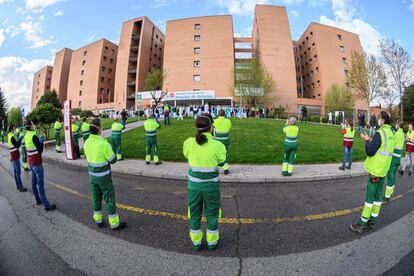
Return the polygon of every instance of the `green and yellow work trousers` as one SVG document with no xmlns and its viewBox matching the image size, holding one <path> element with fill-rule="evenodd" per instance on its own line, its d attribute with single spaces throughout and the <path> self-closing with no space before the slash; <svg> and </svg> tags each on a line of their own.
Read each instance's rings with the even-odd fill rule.
<svg viewBox="0 0 414 276">
<path fill-rule="evenodd" d="M 61 136 L 60 136 L 61 134 L 60 129 L 55 129 L 54 131 L 54 135 L 56 147 L 56 151 L 59 152 L 61 151 Z"/>
<path fill-rule="evenodd" d="M 298 146 L 297 142 L 291 142 L 293 143 L 285 142 L 284 145 L 284 154 L 282 172 L 283 172 L 291 174 L 293 171 L 293 170 L 295 163 L 296 154 Z"/>
<path fill-rule="evenodd" d="M 396 182 L 398 168 L 400 165 L 400 160 L 393 160 L 387 175 L 387 183 L 385 193 L 385 197 L 386 199 L 390 199 L 392 196 L 393 195 Z"/>
<path fill-rule="evenodd" d="M 146 136 L 146 160 L 148 163 L 151 159 L 151 154 L 153 154 L 153 159 L 155 163 L 159 162 L 158 151 L 157 140 L 156 136 Z"/>
<path fill-rule="evenodd" d="M 121 144 L 121 133 L 112 133 L 111 138 L 111 143 L 112 149 L 116 155 L 117 159 L 120 160 L 122 159 Z"/>
<path fill-rule="evenodd" d="M 368 222 L 375 223 L 380 211 L 382 200 L 383 194 L 384 178 L 375 177 L 370 175 L 368 178 L 366 196 L 365 203 L 359 223 L 361 225 L 366 225 Z"/>
</svg>

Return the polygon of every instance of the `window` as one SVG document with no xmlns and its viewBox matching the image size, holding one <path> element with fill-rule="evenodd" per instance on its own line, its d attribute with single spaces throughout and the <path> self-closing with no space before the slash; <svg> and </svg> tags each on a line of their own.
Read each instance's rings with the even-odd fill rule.
<svg viewBox="0 0 414 276">
<path fill-rule="evenodd" d="M 312 46 L 315 46 L 315 42 L 314 43 L 313 41 Z"/>
<path fill-rule="evenodd" d="M 200 75 L 193 75 L 193 82 L 200 82 L 201 78 Z"/>
<path fill-rule="evenodd" d="M 201 37 L 200 35 L 194 35 L 194 41 L 200 41 Z"/>
<path fill-rule="evenodd" d="M 83 77 L 84 73 L 84 70 L 81 70 L 81 74 Z"/>
<path fill-rule="evenodd" d="M 319 67 L 315 67 L 317 68 L 315 70 L 318 75 L 319 72 Z"/>
<path fill-rule="evenodd" d="M 78 104 L 79 107 L 83 106 L 82 105 L 82 101 L 79 101 Z"/>
<path fill-rule="evenodd" d="M 82 96 L 82 91 L 79 91 L 79 96 Z"/>
<path fill-rule="evenodd" d="M 110 64 L 112 64 L 114 60 L 112 59 L 110 59 Z"/>
<path fill-rule="evenodd" d="M 158 37 L 160 36 L 156 35 L 156 39 L 160 38 Z"/>
<path fill-rule="evenodd" d="M 87 51 L 84 51 L 83 55 L 84 54 L 85 57 L 87 55 Z"/>
<path fill-rule="evenodd" d="M 320 87 L 320 80 L 318 80 L 317 83 L 317 87 Z"/>
<path fill-rule="evenodd" d="M 310 35 L 313 36 L 313 32 L 311 30 Z"/>
<path fill-rule="evenodd" d="M 107 61 L 107 57 L 105 56 L 103 56 L 103 60 L 106 61 Z"/>
<path fill-rule="evenodd" d="M 195 30 L 200 30 L 201 28 L 201 24 L 195 24 L 194 27 Z"/>
<path fill-rule="evenodd" d="M 162 37 L 160 40 L 161 44 L 163 41 Z"/>
<path fill-rule="evenodd" d="M 194 54 L 200 54 L 201 50 L 199 47 L 195 47 L 197 48 L 194 48 Z"/>
<path fill-rule="evenodd" d="M 50 90 L 50 86 L 48 86 L 50 85 L 46 86 L 46 90 Z"/>
<path fill-rule="evenodd" d="M 309 37 L 306 37 L 306 40 L 309 40 Z"/>
<path fill-rule="evenodd" d="M 109 73 L 112 73 L 112 70 L 114 69 L 110 68 L 109 69 Z"/>
<path fill-rule="evenodd" d="M 344 74 L 347 79 L 348 76 L 348 70 L 344 70 Z"/>
<path fill-rule="evenodd" d="M 200 66 L 200 61 L 198 60 L 193 62 L 193 66 L 196 68 L 199 68 Z"/>
<path fill-rule="evenodd" d="M 108 79 L 108 83 L 111 84 L 112 83 L 112 79 Z"/>
<path fill-rule="evenodd" d="M 100 93 L 103 94 L 104 92 L 104 88 L 100 88 Z"/>
<path fill-rule="evenodd" d="M 101 69 L 102 72 L 105 72 L 106 68 L 105 66 L 102 66 Z"/>
<path fill-rule="evenodd" d="M 338 34 L 337 33 L 337 38 L 338 40 L 342 40 L 342 35 Z"/>
<path fill-rule="evenodd" d="M 85 65 L 86 64 L 86 60 L 83 60 L 82 63 L 82 65 Z"/>
<path fill-rule="evenodd" d="M 343 64 L 347 64 L 347 59 L 344 57 L 342 58 Z"/>
<path fill-rule="evenodd" d="M 108 46 L 107 46 L 104 47 L 107 52 L 109 48 Z"/>
<path fill-rule="evenodd" d="M 103 77 L 101 77 L 100 80 L 102 82 L 104 82 L 105 78 Z"/>
<path fill-rule="evenodd" d="M 80 80 L 80 86 L 84 85 L 83 84 L 83 80 Z"/>
<path fill-rule="evenodd" d="M 115 54 L 115 50 L 113 49 L 111 49 L 111 54 Z"/>
<path fill-rule="evenodd" d="M 344 46 L 339 46 L 341 52 L 344 52 L 345 50 Z"/>
<path fill-rule="evenodd" d="M 193 91 L 200 91 L 200 89 L 193 89 Z"/>
</svg>

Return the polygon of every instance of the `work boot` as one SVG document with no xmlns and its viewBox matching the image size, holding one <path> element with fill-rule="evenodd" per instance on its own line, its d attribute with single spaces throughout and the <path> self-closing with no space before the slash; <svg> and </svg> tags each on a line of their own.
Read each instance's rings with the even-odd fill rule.
<svg viewBox="0 0 414 276">
<path fill-rule="evenodd" d="M 202 245 L 200 244 L 201 245 L 196 245 L 192 244 L 192 250 L 196 252 L 201 250 L 202 249 Z"/>
<path fill-rule="evenodd" d="M 20 192 L 27 192 L 27 188 L 21 187 L 19 189 Z"/>
<path fill-rule="evenodd" d="M 339 166 L 339 170 L 345 171 L 345 168 L 341 166 L 340 168 Z"/>
<path fill-rule="evenodd" d="M 371 228 L 371 230 L 375 228 L 375 222 L 371 221 L 368 221 L 367 225 L 370 230 Z"/>
<path fill-rule="evenodd" d="M 286 176 L 290 177 L 291 175 L 292 177 L 292 173 L 286 173 Z"/>
<path fill-rule="evenodd" d="M 219 248 L 220 242 L 216 243 L 218 244 L 212 246 L 208 246 L 208 251 L 215 251 Z"/>
<path fill-rule="evenodd" d="M 127 223 L 125 222 L 120 222 L 118 226 L 117 227 L 112 229 L 112 230 L 117 231 L 121 230 L 127 227 Z"/>
<path fill-rule="evenodd" d="M 151 163 L 148 161 L 145 162 L 147 166 L 148 165 Z"/>
<path fill-rule="evenodd" d="M 43 203 L 40 201 L 36 200 L 36 205 L 41 205 Z"/>
<path fill-rule="evenodd" d="M 354 224 L 352 225 L 350 225 L 350 230 L 357 233 L 361 234 L 363 233 L 365 228 L 367 227 L 366 225 Z"/>
<path fill-rule="evenodd" d="M 346 166 L 346 169 L 351 170 L 351 167 L 350 166 Z"/>
<path fill-rule="evenodd" d="M 404 176 L 404 171 L 402 170 L 400 170 L 399 173 L 401 176 Z"/>
<path fill-rule="evenodd" d="M 409 170 L 408 176 L 411 176 L 412 174 L 411 170 L 410 172 Z"/>
<path fill-rule="evenodd" d="M 45 207 L 46 212 L 47 211 L 51 211 L 56 210 L 57 206 L 56 208 L 56 204 L 52 204 L 48 207 Z"/>
<path fill-rule="evenodd" d="M 229 170 L 224 170 L 224 175 L 228 175 L 229 174 Z"/>
<path fill-rule="evenodd" d="M 159 161 L 155 163 L 155 165 L 159 165 L 163 163 L 160 161 Z"/>
<path fill-rule="evenodd" d="M 99 227 L 97 228 L 103 228 L 104 226 L 104 222 L 102 221 L 101 223 L 97 223 L 95 224 Z"/>
</svg>

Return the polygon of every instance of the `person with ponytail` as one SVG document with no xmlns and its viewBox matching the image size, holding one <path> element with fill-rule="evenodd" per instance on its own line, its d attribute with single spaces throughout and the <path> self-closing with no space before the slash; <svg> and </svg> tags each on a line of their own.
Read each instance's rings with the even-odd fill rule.
<svg viewBox="0 0 414 276">
<path fill-rule="evenodd" d="M 353 145 L 355 133 L 355 129 L 353 128 L 353 124 L 352 120 L 347 122 L 347 127 L 341 130 L 341 134 L 343 135 L 343 161 L 342 166 L 338 169 L 343 171 L 346 169 L 350 170 L 352 165 L 353 155 Z M 346 166 L 347 161 L 348 162 L 348 166 Z"/>
<path fill-rule="evenodd" d="M 188 138 L 183 145 L 183 153 L 189 164 L 187 188 L 188 187 L 187 201 L 188 211 L 188 216 L 190 224 L 190 237 L 193 249 L 197 251 L 202 248 L 203 233 L 201 229 L 201 222 L 204 206 L 204 213 L 207 220 L 207 229 L 206 238 L 209 251 L 217 248 L 219 240 L 218 221 L 221 215 L 219 167 L 226 161 L 226 149 L 223 143 L 213 139 L 212 133 L 213 131 L 213 119 L 210 114 L 201 114 L 195 121 L 196 130 L 197 130 L 195 137 Z"/>
</svg>

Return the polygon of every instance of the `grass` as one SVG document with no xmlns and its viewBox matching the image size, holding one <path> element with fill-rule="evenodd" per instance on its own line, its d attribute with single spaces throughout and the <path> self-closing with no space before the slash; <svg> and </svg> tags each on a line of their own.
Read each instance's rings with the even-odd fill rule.
<svg viewBox="0 0 414 276">
<path fill-rule="evenodd" d="M 111 126 L 114 120 L 112 119 L 107 118 L 103 118 L 102 120 L 101 118 L 101 126 L 103 130 L 109 129 Z M 129 117 L 126 122 L 127 124 L 131 123 L 136 122 L 138 121 L 138 117 Z M 53 126 L 49 133 L 49 140 L 54 140 L 54 133 Z M 63 142 L 64 136 L 64 132 L 65 131 L 61 130 L 61 136 Z M 80 131 L 80 137 L 82 137 L 82 131 Z M 90 123 L 93 120 L 91 119 L 87 121 Z M 76 125 L 77 124 L 81 121 L 75 121 Z M 63 126 L 63 123 L 62 124 Z"/>
<path fill-rule="evenodd" d="M 250 119 L 232 119 L 233 126 L 230 133 L 230 143 L 229 158 L 231 163 L 246 164 L 281 164 L 283 156 L 283 145 L 284 135 L 282 131 L 285 121 Z M 330 163 L 342 161 L 343 156 L 342 151 L 342 137 L 339 126 L 333 126 L 314 124 L 303 124 L 299 123 L 299 145 L 297 155 L 297 163 L 303 164 L 318 163 Z M 167 161 L 186 161 L 182 153 L 183 142 L 189 137 L 194 137 L 195 133 L 194 121 L 190 118 L 183 121 L 179 121 L 173 120 L 171 126 L 167 127 L 162 124 L 157 135 L 160 159 Z M 145 132 L 143 126 L 123 134 L 122 143 L 123 154 L 126 158 L 137 159 L 145 159 Z M 353 149 L 354 161 L 359 160 L 363 160 L 366 156 L 364 150 L 364 143 L 356 136 Z"/>
</svg>

